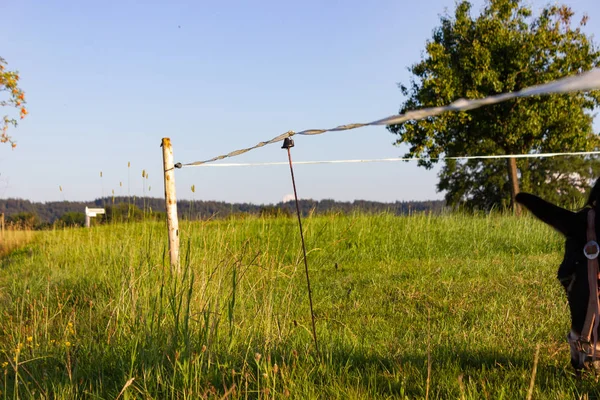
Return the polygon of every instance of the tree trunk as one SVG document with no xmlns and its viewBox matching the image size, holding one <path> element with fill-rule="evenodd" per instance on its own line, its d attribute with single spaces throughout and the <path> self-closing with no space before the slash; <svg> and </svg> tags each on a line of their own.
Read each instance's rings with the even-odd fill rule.
<svg viewBox="0 0 600 400">
<path fill-rule="evenodd" d="M 519 183 L 517 173 L 516 158 L 508 158 L 507 163 L 508 173 L 510 186 L 511 196 L 511 201 L 510 206 L 516 216 L 521 216 L 521 209 L 520 205 L 516 201 L 516 196 L 519 192 Z"/>
</svg>

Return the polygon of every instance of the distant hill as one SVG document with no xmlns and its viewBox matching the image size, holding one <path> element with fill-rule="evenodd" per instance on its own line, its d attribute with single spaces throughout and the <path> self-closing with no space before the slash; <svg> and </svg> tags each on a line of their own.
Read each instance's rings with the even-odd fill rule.
<svg viewBox="0 0 600 400">
<path fill-rule="evenodd" d="M 30 213 L 38 216 L 40 222 L 52 223 L 62 217 L 65 213 L 76 212 L 84 212 L 85 207 L 103 207 L 121 204 L 133 204 L 143 210 L 164 211 L 164 199 L 145 197 L 114 197 L 108 197 L 86 202 L 72 202 L 68 201 L 56 202 L 33 202 L 21 199 L 0 199 L 0 213 L 4 213 L 6 217 L 21 213 Z M 341 202 L 333 200 L 319 200 L 305 199 L 300 201 L 300 208 L 303 215 L 307 215 L 312 212 L 319 213 L 338 212 L 347 213 L 358 211 L 371 213 L 390 212 L 399 215 L 414 212 L 431 211 L 438 214 L 445 208 L 444 201 L 414 201 L 386 203 L 362 200 L 358 200 L 351 202 Z M 181 219 L 192 219 L 225 218 L 233 214 L 250 214 L 255 215 L 276 210 L 286 213 L 295 213 L 295 205 L 293 201 L 289 202 L 265 205 L 259 205 L 248 203 L 231 203 L 215 201 L 198 201 L 180 200 L 178 204 L 178 213 Z"/>
</svg>

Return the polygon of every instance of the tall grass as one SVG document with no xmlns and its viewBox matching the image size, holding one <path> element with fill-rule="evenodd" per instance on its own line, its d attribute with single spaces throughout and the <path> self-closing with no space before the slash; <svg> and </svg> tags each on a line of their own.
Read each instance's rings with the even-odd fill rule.
<svg viewBox="0 0 600 400">
<path fill-rule="evenodd" d="M 34 236 L 34 232 L 29 230 L 19 230 L 7 229 L 0 232 L 0 257 L 5 255 L 18 248 L 23 246 L 32 240 Z"/>
<path fill-rule="evenodd" d="M 536 398 L 576 398 L 586 393 L 596 397 L 599 392 L 592 378 L 576 380 L 571 373 L 565 336 L 569 326 L 566 300 L 554 276 L 562 254 L 562 238 L 532 218 L 421 214 L 408 217 L 357 214 L 313 217 L 304 220 L 321 358 L 314 352 L 297 225 L 292 218 L 252 218 L 180 224 L 183 274 L 174 276 L 168 266 L 166 230 L 162 223 L 126 224 L 44 232 L 33 244 L 0 260 L 0 366 L 4 370 L 0 390 L 5 398 L 288 398 L 425 398 L 490 398 L 525 398 L 529 393 L 536 347 L 540 347 L 532 395 Z"/>
</svg>

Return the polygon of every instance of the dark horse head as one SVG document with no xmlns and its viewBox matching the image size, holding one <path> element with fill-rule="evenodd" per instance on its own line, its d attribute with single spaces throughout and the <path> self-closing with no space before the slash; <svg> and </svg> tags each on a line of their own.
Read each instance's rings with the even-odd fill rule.
<svg viewBox="0 0 600 400">
<path fill-rule="evenodd" d="M 595 210 L 595 225 L 596 236 L 600 238 L 598 227 L 600 227 L 600 178 L 593 188 L 585 207 L 577 212 L 570 211 L 550 203 L 534 195 L 525 193 L 519 193 L 516 199 L 542 221 L 551 226 L 565 237 L 565 249 L 564 258 L 558 270 L 558 279 L 564 288 L 567 296 L 571 317 L 571 330 L 568 335 L 571 352 L 571 362 L 574 368 L 578 371 L 592 367 L 598 369 L 600 356 L 600 343 L 597 324 L 590 330 L 588 311 L 590 288 L 590 280 L 588 280 L 588 259 L 584 253 L 584 248 L 588 242 L 588 214 L 591 210 Z M 593 342 L 582 340 L 585 335 L 584 328 L 589 334 L 587 335 L 597 338 L 599 352 L 594 353 Z M 590 310 L 594 307 L 590 306 Z"/>
</svg>

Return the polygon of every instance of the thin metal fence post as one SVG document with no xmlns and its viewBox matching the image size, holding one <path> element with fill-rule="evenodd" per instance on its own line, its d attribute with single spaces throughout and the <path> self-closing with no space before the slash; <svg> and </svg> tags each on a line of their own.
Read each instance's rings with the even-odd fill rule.
<svg viewBox="0 0 600 400">
<path fill-rule="evenodd" d="M 317 337 L 315 319 L 313 308 L 312 293 L 309 276 L 306 249 L 300 211 L 294 175 L 290 148 L 295 146 L 292 139 L 288 137 L 284 139 L 284 142 L 282 148 L 287 150 L 290 169 L 295 199 L 296 208 L 299 227 L 301 240 L 307 285 L 310 309 L 312 325 L 312 330 L 317 357 L 320 357 L 320 355 Z"/>
</svg>

